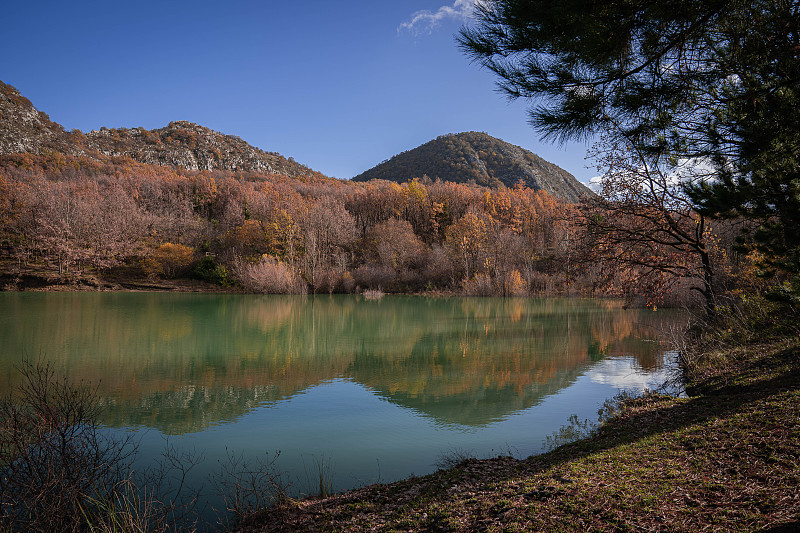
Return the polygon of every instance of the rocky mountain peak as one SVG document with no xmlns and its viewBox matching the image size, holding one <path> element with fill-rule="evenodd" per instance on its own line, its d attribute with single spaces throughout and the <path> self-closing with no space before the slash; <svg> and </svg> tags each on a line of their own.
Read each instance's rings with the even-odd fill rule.
<svg viewBox="0 0 800 533">
<path fill-rule="evenodd" d="M 62 126 L 50 120 L 47 114 L 37 110 L 16 88 L 0 81 L 0 154 L 19 153 L 40 154 L 53 151 L 71 155 L 79 155 L 97 158 L 112 156 L 127 156 L 142 163 L 185 168 L 189 170 L 219 170 L 279 174 L 294 178 L 324 177 L 322 174 L 277 153 L 264 151 L 252 146 L 237 136 L 227 135 L 185 120 L 174 121 L 162 128 L 148 130 L 142 127 L 128 128 L 101 128 L 84 134 L 77 130 L 66 132 Z"/>
<path fill-rule="evenodd" d="M 62 126 L 52 121 L 46 113 L 37 110 L 30 101 L 25 97 L 14 87 L 0 81 L 0 153 L 16 153 L 20 152 L 39 153 L 46 151 L 63 151 L 70 142 L 76 140 L 74 135 L 67 133 Z"/>
</svg>

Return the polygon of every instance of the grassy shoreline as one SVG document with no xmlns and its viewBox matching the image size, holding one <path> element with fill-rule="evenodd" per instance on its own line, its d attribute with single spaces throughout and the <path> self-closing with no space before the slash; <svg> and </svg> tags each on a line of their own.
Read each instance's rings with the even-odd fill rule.
<svg viewBox="0 0 800 533">
<path fill-rule="evenodd" d="M 386 485 L 375 485 L 327 498 L 293 501 L 257 513 L 241 523 L 238 532 L 310 531 L 800 531 L 800 338 L 785 337 L 737 348 L 720 349 L 707 358 L 714 362 L 691 384 L 693 396 L 686 398 L 651 395 L 623 402 L 618 413 L 589 438 L 522 460 L 505 457 L 483 460 L 465 460 L 451 469 Z"/>
</svg>

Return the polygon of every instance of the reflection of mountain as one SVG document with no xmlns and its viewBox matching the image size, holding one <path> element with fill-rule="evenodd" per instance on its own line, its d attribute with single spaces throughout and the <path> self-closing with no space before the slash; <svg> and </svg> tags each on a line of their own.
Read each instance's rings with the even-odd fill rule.
<svg viewBox="0 0 800 533">
<path fill-rule="evenodd" d="M 467 392 L 456 393 L 444 396 L 433 394 L 416 394 L 403 391 L 390 392 L 375 388 L 378 393 L 390 402 L 430 417 L 440 424 L 478 427 L 502 420 L 511 414 L 538 404 L 542 399 L 573 383 L 584 368 L 578 367 L 561 371 L 549 381 L 544 383 L 535 383 L 520 391 L 511 386 L 502 387 L 492 384 Z"/>
<path fill-rule="evenodd" d="M 157 392 L 144 396 L 137 402 L 118 402 L 112 397 L 107 397 L 104 406 L 103 423 L 113 427 L 128 427 L 132 426 L 155 427 L 169 434 L 180 434 L 194 432 L 221 423 L 230 422 L 254 408 L 275 403 L 287 397 L 271 385 L 256 385 L 249 388 L 226 387 L 222 388 L 199 387 L 188 385 L 173 391 Z"/>
<path fill-rule="evenodd" d="M 17 377 L 10 367 L 25 356 L 42 354 L 67 376 L 97 383 L 106 404 L 106 423 L 116 426 L 148 425 L 170 433 L 186 433 L 238 417 L 257 406 L 278 402 L 323 381 L 341 377 L 351 378 L 397 404 L 412 408 L 446 424 L 483 425 L 530 406 L 570 382 L 593 361 L 608 355 L 635 353 L 642 367 L 651 368 L 656 364 L 658 351 L 654 344 L 637 342 L 641 321 L 657 316 L 645 311 L 625 311 L 608 302 L 574 300 L 385 298 L 371 303 L 352 297 L 266 297 L 235 295 L 98 293 L 84 294 L 5 293 L 0 301 L 0 389 L 9 387 Z"/>
<path fill-rule="evenodd" d="M 568 334 L 565 322 L 554 320 L 539 321 L 539 331 L 535 337 L 514 335 L 514 329 L 500 320 L 466 320 L 460 330 L 423 335 L 402 358 L 390 360 L 368 353 L 357 354 L 348 372 L 354 379 L 378 392 L 389 401 L 433 417 L 440 423 L 479 426 L 501 419 L 509 414 L 532 406 L 545 396 L 553 393 L 570 383 L 587 363 L 586 350 L 579 345 L 581 339 L 574 337 L 567 344 Z"/>
</svg>

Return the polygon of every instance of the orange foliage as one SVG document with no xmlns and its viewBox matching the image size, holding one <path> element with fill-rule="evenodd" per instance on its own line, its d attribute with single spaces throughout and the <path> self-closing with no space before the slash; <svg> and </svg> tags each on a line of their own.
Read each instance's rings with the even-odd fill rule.
<svg viewBox="0 0 800 533">
<path fill-rule="evenodd" d="M 137 258 L 149 275 L 177 276 L 185 272 L 195 249 L 215 253 L 215 261 L 231 270 L 236 261 L 253 259 L 266 253 L 299 268 L 312 286 L 356 291 L 358 283 L 388 283 L 397 290 L 456 289 L 461 279 L 485 273 L 495 294 L 511 294 L 527 289 L 540 274 L 550 276 L 569 261 L 560 261 L 576 235 L 568 207 L 544 192 L 522 187 L 489 189 L 480 186 L 423 179 L 400 184 L 381 181 L 356 184 L 309 175 L 301 180 L 273 174 L 196 171 L 138 163 L 127 157 L 73 157 L 56 154 L 36 155 L 20 154 L 0 157 L 0 233 L 11 236 L 11 253 L 25 261 L 31 254 L 68 263 L 87 262 L 100 266 Z"/>
<path fill-rule="evenodd" d="M 152 252 L 145 261 L 145 268 L 149 275 L 165 275 L 171 278 L 188 269 L 194 261 L 194 249 L 180 244 L 164 243 Z"/>
</svg>

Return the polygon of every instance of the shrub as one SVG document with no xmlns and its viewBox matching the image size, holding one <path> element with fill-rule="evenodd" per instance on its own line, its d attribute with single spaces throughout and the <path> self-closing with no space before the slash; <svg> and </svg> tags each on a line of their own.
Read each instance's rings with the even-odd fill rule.
<svg viewBox="0 0 800 533">
<path fill-rule="evenodd" d="M 356 282 L 353 276 L 350 272 L 346 272 L 342 275 L 341 282 L 341 287 L 343 292 L 348 294 L 353 293 L 356 287 Z"/>
<path fill-rule="evenodd" d="M 523 296 L 526 292 L 526 284 L 518 270 L 514 270 L 510 272 L 504 273 L 501 278 L 502 292 L 503 296 L 509 297 L 512 296 Z"/>
<path fill-rule="evenodd" d="M 217 494 L 221 495 L 226 511 L 232 514 L 229 518 L 222 514 L 220 522 L 223 526 L 244 525 L 250 520 L 257 518 L 259 511 L 267 507 L 284 505 L 290 500 L 289 491 L 291 484 L 287 476 L 276 468 L 276 462 L 280 454 L 279 450 L 270 457 L 269 454 L 249 460 L 242 455 L 228 451 L 225 460 L 220 461 L 218 469 L 210 475 L 210 481 Z"/>
<path fill-rule="evenodd" d="M 180 451 L 167 445 L 155 467 L 135 473 L 130 466 L 139 446 L 129 437 L 116 437 L 99 426 L 100 402 L 95 390 L 84 384 L 72 385 L 64 378 L 59 379 L 49 365 L 27 363 L 21 366 L 22 385 L 13 388 L 0 402 L 0 531 L 136 531 L 156 533 L 171 531 L 193 531 L 196 518 L 194 511 L 200 493 L 185 487 L 187 473 L 201 461 L 194 453 Z"/>
<path fill-rule="evenodd" d="M 97 421 L 99 409 L 95 391 L 85 386 L 72 386 L 64 379 L 58 380 L 50 366 L 25 364 L 21 369 L 24 384 L 0 402 L 0 501 L 0 531 L 74 531 L 83 529 L 87 517 L 102 514 L 102 502 L 115 498 L 118 489 L 128 477 L 130 460 L 135 449 L 129 438 L 116 438 L 100 431 Z"/>
<path fill-rule="evenodd" d="M 298 273 L 288 265 L 271 256 L 264 254 L 257 263 L 252 264 L 241 260 L 236 261 L 234 268 L 235 274 L 244 288 L 251 292 L 267 294 L 307 294 L 307 286 Z"/>
<path fill-rule="evenodd" d="M 465 296 L 492 296 L 496 295 L 495 287 L 491 278 L 488 274 L 480 273 L 474 276 L 470 279 L 466 279 L 462 281 L 462 289 Z"/>
<path fill-rule="evenodd" d="M 433 245 L 429 251 L 422 275 L 423 279 L 438 286 L 447 286 L 453 279 L 455 270 L 447 252 L 441 245 Z"/>
<path fill-rule="evenodd" d="M 144 268 L 148 275 L 152 276 L 163 275 L 170 278 L 176 277 L 187 272 L 194 261 L 194 249 L 181 244 L 165 243 L 160 246 L 151 252 L 144 262 Z"/>
<path fill-rule="evenodd" d="M 385 287 L 389 288 L 394 286 L 396 276 L 396 272 L 393 268 L 386 266 L 371 264 L 366 264 L 357 268 L 354 274 L 355 279 L 360 286 L 371 288 Z"/>
<path fill-rule="evenodd" d="M 315 293 L 321 292 L 325 292 L 332 294 L 335 292 L 347 292 L 344 288 L 344 275 L 339 270 L 331 268 L 326 268 L 319 271 L 319 273 L 316 277 L 315 283 L 313 287 Z"/>
<path fill-rule="evenodd" d="M 555 277 L 547 273 L 534 270 L 528 273 L 528 282 L 531 292 L 538 295 L 552 295 L 556 294 L 558 281 Z"/>
<path fill-rule="evenodd" d="M 230 286 L 232 281 L 228 272 L 225 266 L 217 264 L 212 256 L 206 256 L 191 270 L 190 277 L 203 281 L 223 286 Z"/>
<path fill-rule="evenodd" d="M 367 300 L 379 300 L 385 296 L 385 293 L 379 288 L 374 288 L 372 289 L 367 289 L 363 291 L 362 296 Z"/>
</svg>

